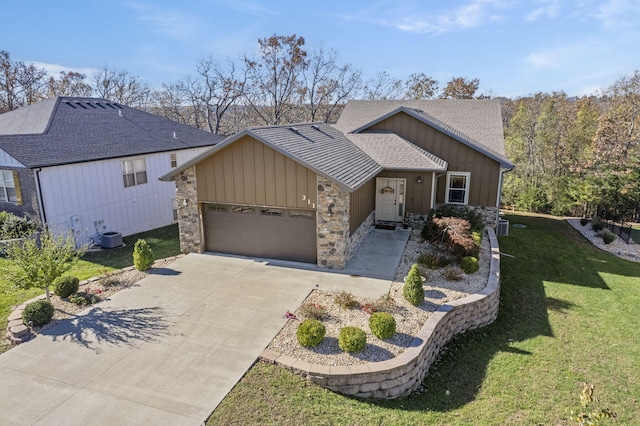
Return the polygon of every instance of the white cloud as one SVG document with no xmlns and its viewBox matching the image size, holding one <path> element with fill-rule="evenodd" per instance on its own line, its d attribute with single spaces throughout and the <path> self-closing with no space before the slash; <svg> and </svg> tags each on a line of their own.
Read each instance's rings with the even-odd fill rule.
<svg viewBox="0 0 640 426">
<path fill-rule="evenodd" d="M 214 2 L 214 3 L 227 8 L 230 9 L 250 14 L 259 15 L 267 14 L 270 15 L 276 15 L 279 14 L 254 1 L 248 0 L 218 0 Z"/>
<path fill-rule="evenodd" d="M 511 2 L 504 0 L 467 0 L 466 4 L 439 14 L 420 13 L 420 9 L 425 7 L 423 3 L 413 3 L 410 7 L 390 9 L 388 4 L 384 4 L 383 7 L 370 11 L 367 16 L 377 16 L 374 18 L 360 15 L 350 17 L 348 19 L 369 22 L 393 28 L 406 32 L 438 34 L 468 29 L 485 25 L 505 18 L 500 12 L 511 7 Z M 392 16 L 386 19 L 376 18 L 383 15 Z"/>
<path fill-rule="evenodd" d="M 560 5 L 558 0 L 539 0 L 538 3 L 542 3 L 542 5 L 531 12 L 527 15 L 526 20 L 529 21 L 535 21 L 543 17 L 554 18 L 558 16 L 560 9 Z"/>
<path fill-rule="evenodd" d="M 636 0 L 609 0 L 598 7 L 595 17 L 600 21 L 605 29 L 610 30 L 618 30 L 622 27 L 637 27 L 640 23 L 640 3 Z"/>
<path fill-rule="evenodd" d="M 62 71 L 67 72 L 75 72 L 83 74 L 88 77 L 94 74 L 98 70 L 94 68 L 84 67 L 70 67 L 57 64 L 43 63 L 45 62 L 30 61 L 32 62 L 26 62 L 38 68 L 46 69 L 44 70 L 51 76 L 58 76 Z"/>
<path fill-rule="evenodd" d="M 144 22 L 147 22 L 169 37 L 184 42 L 189 42 L 197 39 L 198 33 L 201 23 L 201 18 L 194 14 L 190 14 L 178 9 L 163 9 L 146 4 L 131 2 L 126 5 L 138 14 L 138 19 Z"/>
</svg>

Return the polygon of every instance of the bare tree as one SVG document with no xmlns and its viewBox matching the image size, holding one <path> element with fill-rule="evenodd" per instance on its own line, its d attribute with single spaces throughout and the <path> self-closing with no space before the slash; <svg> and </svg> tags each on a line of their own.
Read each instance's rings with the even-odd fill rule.
<svg viewBox="0 0 640 426">
<path fill-rule="evenodd" d="M 431 99 L 435 97 L 439 89 L 437 81 L 423 73 L 413 73 L 409 77 L 405 82 L 405 93 L 404 97 L 408 99 Z"/>
<path fill-rule="evenodd" d="M 373 77 L 366 81 L 363 88 L 363 98 L 370 100 L 385 100 L 398 99 L 402 98 L 402 81 L 394 78 L 386 71 L 383 71 L 378 73 Z"/>
<path fill-rule="evenodd" d="M 307 66 L 306 58 L 308 53 L 303 49 L 305 42 L 304 38 L 295 35 L 287 36 L 274 35 L 268 38 L 259 39 L 259 58 L 244 57 L 244 61 L 248 71 L 249 83 L 252 89 L 245 92 L 245 100 L 261 122 L 265 124 L 278 124 L 295 121 L 301 117 L 300 101 L 304 94 L 302 86 L 302 74 Z"/>
<path fill-rule="evenodd" d="M 47 82 L 47 97 L 50 98 L 58 96 L 77 96 L 84 97 L 91 96 L 92 88 L 86 81 L 86 75 L 76 72 L 69 72 L 61 71 L 59 77 L 57 78 L 50 76 Z"/>
<path fill-rule="evenodd" d="M 46 82 L 46 71 L 33 65 L 28 65 L 21 61 L 13 61 L 7 51 L 2 50 L 0 53 L 0 112 L 10 111 L 24 106 L 29 105 L 44 99 L 44 89 Z"/>
<path fill-rule="evenodd" d="M 107 66 L 93 74 L 93 90 L 96 95 L 100 97 L 121 103 L 128 106 L 143 108 L 147 106 L 150 99 L 151 91 L 150 87 L 138 77 L 133 75 L 126 71 L 122 70 L 110 69 Z"/>
<path fill-rule="evenodd" d="M 327 123 L 331 120 L 339 106 L 355 94 L 361 83 L 361 72 L 352 68 L 351 64 L 337 65 L 338 53 L 332 49 L 326 51 L 322 45 L 309 54 L 307 66 L 303 72 L 305 85 L 304 90 L 304 101 L 308 109 L 307 121 L 316 121 L 321 120 Z"/>
<path fill-rule="evenodd" d="M 469 80 L 463 77 L 455 77 L 451 79 L 441 93 L 440 97 L 444 99 L 473 99 L 479 87 L 480 80 L 476 78 L 471 80 Z"/>
<path fill-rule="evenodd" d="M 192 125 L 193 124 L 190 118 L 191 110 L 185 106 L 185 101 L 180 90 L 178 88 L 176 84 L 163 84 L 161 89 L 155 90 L 151 93 L 151 97 L 152 103 L 151 112 L 164 117 L 183 124 Z"/>
</svg>

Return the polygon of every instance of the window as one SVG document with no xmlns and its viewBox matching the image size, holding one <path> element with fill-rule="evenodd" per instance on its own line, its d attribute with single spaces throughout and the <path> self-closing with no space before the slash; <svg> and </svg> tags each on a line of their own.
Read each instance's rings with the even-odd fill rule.
<svg viewBox="0 0 640 426">
<path fill-rule="evenodd" d="M 144 158 L 135 158 L 137 159 L 126 160 L 122 161 L 122 167 L 123 175 L 124 187 L 130 187 L 135 185 L 139 185 L 147 183 L 146 163 Z"/>
<path fill-rule="evenodd" d="M 447 175 L 446 198 L 445 202 L 452 204 L 468 204 L 470 173 L 468 172 L 448 172 Z"/>
<path fill-rule="evenodd" d="M 16 188 L 16 181 L 13 176 L 15 176 L 13 171 L 8 171 L 4 170 L 0 172 L 0 201 L 7 202 L 18 203 L 18 196 Z"/>
<path fill-rule="evenodd" d="M 177 167 L 177 158 L 176 153 L 171 153 L 170 156 L 170 167 L 173 168 Z"/>
</svg>

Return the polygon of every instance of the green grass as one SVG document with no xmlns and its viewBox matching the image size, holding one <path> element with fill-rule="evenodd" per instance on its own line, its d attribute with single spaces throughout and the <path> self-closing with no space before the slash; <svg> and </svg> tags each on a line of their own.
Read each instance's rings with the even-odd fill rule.
<svg viewBox="0 0 640 426">
<path fill-rule="evenodd" d="M 571 424 L 567 418 L 571 409 L 580 409 L 579 398 L 583 382 L 594 383 L 598 406 L 616 411 L 619 418 L 606 424 L 632 425 L 640 424 L 640 270 L 640 264 L 625 261 L 595 248 L 564 221 L 546 217 L 510 215 L 509 222 L 524 224 L 526 229 L 511 228 L 509 237 L 500 237 L 500 251 L 516 258 L 502 257 L 500 313 L 496 322 L 489 326 L 463 334 L 453 340 L 425 378 L 425 391 L 418 395 L 391 401 L 358 400 L 333 393 L 306 381 L 277 366 L 258 362 L 221 403 L 208 421 L 208 425 L 228 424 L 331 425 L 335 424 L 368 425 L 382 424 L 491 425 L 515 424 L 532 425 Z"/>
<path fill-rule="evenodd" d="M 106 272 L 133 265 L 133 248 L 136 241 L 140 238 L 145 239 L 153 250 L 155 258 L 159 259 L 180 254 L 178 231 L 176 224 L 150 231 L 123 237 L 124 247 L 109 249 L 86 253 L 81 260 L 77 262 L 69 273 L 82 280 L 99 275 Z M 0 276 L 0 332 L 3 336 L 12 306 L 20 304 L 43 293 L 42 289 L 18 290 L 14 289 Z M 4 258 L 0 258 L 0 271 L 11 267 L 11 262 Z M 0 353 L 7 349 L 4 340 L 0 340 Z"/>
</svg>

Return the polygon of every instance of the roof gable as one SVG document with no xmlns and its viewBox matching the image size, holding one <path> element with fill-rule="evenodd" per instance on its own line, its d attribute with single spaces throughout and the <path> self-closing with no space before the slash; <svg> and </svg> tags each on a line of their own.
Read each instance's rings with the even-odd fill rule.
<svg viewBox="0 0 640 426">
<path fill-rule="evenodd" d="M 472 148 L 497 161 L 505 168 L 514 168 L 505 155 L 501 110 L 500 102 L 496 100 L 482 99 L 484 100 L 408 100 L 386 101 L 349 101 L 335 126 L 344 133 L 356 133 L 364 131 L 370 127 L 398 113 L 405 113 L 418 120 L 448 135 Z"/>
<path fill-rule="evenodd" d="M 39 167 L 82 162 L 215 145 L 224 138 L 177 122 L 100 98 L 58 97 L 25 108 L 0 115 L 0 147 L 12 156 L 28 167 Z"/>
</svg>

